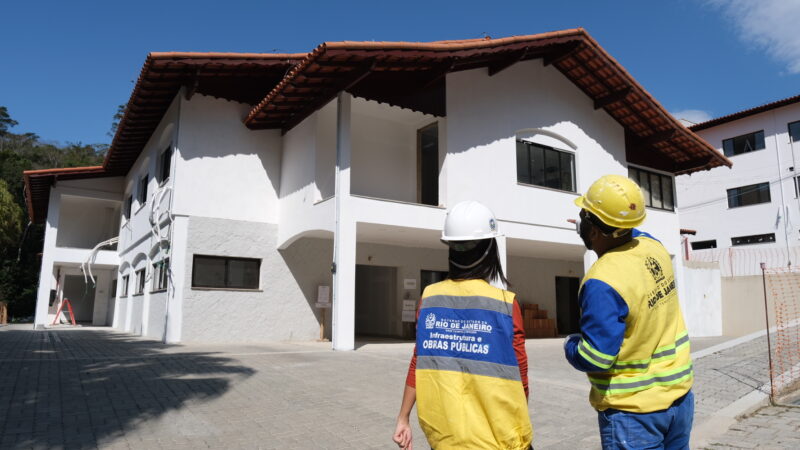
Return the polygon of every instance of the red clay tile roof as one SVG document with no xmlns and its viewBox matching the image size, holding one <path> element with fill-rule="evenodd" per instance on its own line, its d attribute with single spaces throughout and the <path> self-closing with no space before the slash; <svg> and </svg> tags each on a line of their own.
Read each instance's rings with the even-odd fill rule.
<svg viewBox="0 0 800 450">
<path fill-rule="evenodd" d="M 793 104 L 800 102 L 800 95 L 795 96 L 772 102 L 759 106 L 747 109 L 734 113 L 690 126 L 689 129 L 696 132 L 702 130 L 710 128 L 739 119 Z"/>
<path fill-rule="evenodd" d="M 677 121 L 646 91 L 581 28 L 524 36 L 429 42 L 326 42 L 308 54 L 188 53 L 152 53 L 148 55 L 101 170 L 45 173 L 26 173 L 27 199 L 32 220 L 39 222 L 45 220 L 50 185 L 58 178 L 126 175 L 182 86 L 190 96 L 194 92 L 256 105 L 244 121 L 249 128 L 277 128 L 287 131 L 344 90 L 358 96 L 439 116 L 445 116 L 444 80 L 447 73 L 486 66 L 490 76 L 519 61 L 542 58 L 545 65 L 552 65 L 594 101 L 595 110 L 602 108 L 625 128 L 627 161 L 675 173 L 687 173 L 732 163 L 708 144 Z"/>
<path fill-rule="evenodd" d="M 46 218 L 50 187 L 56 179 L 83 178 L 125 175 L 136 160 L 173 100 L 182 87 L 194 92 L 249 104 L 256 104 L 281 80 L 289 69 L 307 55 L 301 54 L 216 53 L 170 52 L 160 53 L 156 52 L 148 55 L 102 166 L 85 168 L 50 169 L 41 171 L 25 171 L 24 176 L 29 217 L 36 223 L 42 223 Z"/>
<path fill-rule="evenodd" d="M 102 166 L 91 166 L 87 167 L 81 167 L 61 168 L 23 171 L 26 204 L 30 220 L 36 223 L 42 223 L 46 219 L 48 207 L 50 187 L 54 182 L 56 178 L 61 179 L 72 179 L 106 177 L 108 175 Z"/>
<path fill-rule="evenodd" d="M 444 78 L 447 73 L 483 67 L 487 68 L 490 76 L 519 61 L 542 58 L 545 64 L 554 66 L 594 101 L 595 109 L 603 108 L 626 129 L 627 161 L 679 174 L 731 164 L 729 160 L 677 121 L 613 58 L 584 30 L 580 28 L 533 35 L 493 39 L 478 39 L 424 43 L 400 42 L 333 42 L 320 45 L 288 73 L 286 77 L 253 109 L 244 122 L 252 129 L 277 128 L 287 131 L 330 101 L 343 90 L 357 96 L 439 116 L 445 116 Z"/>
</svg>

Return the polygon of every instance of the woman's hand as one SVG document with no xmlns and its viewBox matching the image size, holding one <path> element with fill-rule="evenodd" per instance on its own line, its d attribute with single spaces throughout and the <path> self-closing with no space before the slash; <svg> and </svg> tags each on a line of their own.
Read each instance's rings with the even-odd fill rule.
<svg viewBox="0 0 800 450">
<path fill-rule="evenodd" d="M 393 436 L 393 440 L 401 449 L 406 450 L 413 450 L 412 431 L 408 421 L 406 420 L 398 419 L 394 435 Z"/>
</svg>

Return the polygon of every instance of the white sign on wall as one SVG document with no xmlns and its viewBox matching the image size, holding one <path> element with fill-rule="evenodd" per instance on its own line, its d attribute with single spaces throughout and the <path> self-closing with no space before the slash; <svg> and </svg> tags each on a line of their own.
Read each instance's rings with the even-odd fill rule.
<svg viewBox="0 0 800 450">
<path fill-rule="evenodd" d="M 418 303 L 414 300 L 403 300 L 403 311 L 415 311 L 416 309 L 416 303 Z"/>
<path fill-rule="evenodd" d="M 415 279 L 404 279 L 404 289 L 416 289 L 417 285 L 417 280 Z"/>
<path fill-rule="evenodd" d="M 324 285 L 319 285 L 318 288 L 318 292 L 316 306 L 318 308 L 331 308 L 330 286 Z"/>
</svg>

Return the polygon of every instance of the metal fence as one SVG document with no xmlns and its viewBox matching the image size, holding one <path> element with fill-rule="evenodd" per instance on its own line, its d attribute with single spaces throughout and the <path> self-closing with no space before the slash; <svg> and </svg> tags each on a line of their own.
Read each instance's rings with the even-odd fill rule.
<svg viewBox="0 0 800 450">
<path fill-rule="evenodd" d="M 795 246 L 791 247 L 752 248 L 735 248 L 692 250 L 688 260 L 704 262 L 719 262 L 721 276 L 725 277 L 742 276 L 756 276 L 761 275 L 761 264 L 764 263 L 768 267 L 781 267 L 800 266 L 800 247 Z"/>
<path fill-rule="evenodd" d="M 765 308 L 767 312 L 766 321 L 770 331 L 767 335 L 769 358 L 771 392 L 772 402 L 777 402 L 780 397 L 797 391 L 800 386 L 800 267 L 783 267 L 771 268 L 762 263 L 760 267 L 763 279 Z"/>
</svg>

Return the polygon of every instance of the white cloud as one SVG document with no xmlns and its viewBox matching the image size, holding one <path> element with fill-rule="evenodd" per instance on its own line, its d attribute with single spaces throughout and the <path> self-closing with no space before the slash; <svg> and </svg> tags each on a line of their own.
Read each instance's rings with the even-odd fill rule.
<svg viewBox="0 0 800 450">
<path fill-rule="evenodd" d="M 690 126 L 699 123 L 705 122 L 712 119 L 712 117 L 708 112 L 701 110 L 695 110 L 690 109 L 674 112 L 670 113 L 677 119 L 685 126 Z"/>
<path fill-rule="evenodd" d="M 787 71 L 793 74 L 800 74 L 800 13 L 800 1 L 792 0 L 705 0 L 708 4 L 721 10 L 733 23 L 742 41 L 765 51 L 773 58 L 786 65 Z"/>
</svg>

